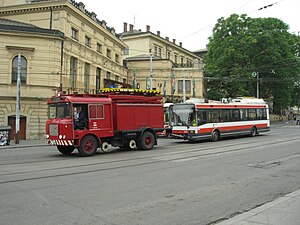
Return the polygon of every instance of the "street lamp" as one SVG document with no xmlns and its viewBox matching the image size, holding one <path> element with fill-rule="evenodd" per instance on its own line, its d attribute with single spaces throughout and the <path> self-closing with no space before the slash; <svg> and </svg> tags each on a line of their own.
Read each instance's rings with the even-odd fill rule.
<svg viewBox="0 0 300 225">
<path fill-rule="evenodd" d="M 257 82 L 256 89 L 256 97 L 259 98 L 259 72 L 254 72 L 256 71 L 252 72 L 252 76 L 255 77 L 256 77 L 256 84 Z"/>
</svg>

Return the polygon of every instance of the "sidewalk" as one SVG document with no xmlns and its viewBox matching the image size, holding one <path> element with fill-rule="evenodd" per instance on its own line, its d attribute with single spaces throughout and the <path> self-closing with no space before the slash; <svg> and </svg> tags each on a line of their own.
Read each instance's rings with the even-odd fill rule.
<svg viewBox="0 0 300 225">
<path fill-rule="evenodd" d="M 7 149 L 20 148 L 37 147 L 43 146 L 47 146 L 46 139 L 41 139 L 37 140 L 19 140 L 19 144 L 17 144 L 16 145 L 15 140 L 11 140 L 9 145 L 6 145 L 0 146 L 0 151 L 3 150 Z"/>
<path fill-rule="evenodd" d="M 217 225 L 300 225 L 300 190 L 297 191 L 290 193 L 271 202 L 265 204 L 261 206 L 249 211 L 219 223 Z"/>
</svg>

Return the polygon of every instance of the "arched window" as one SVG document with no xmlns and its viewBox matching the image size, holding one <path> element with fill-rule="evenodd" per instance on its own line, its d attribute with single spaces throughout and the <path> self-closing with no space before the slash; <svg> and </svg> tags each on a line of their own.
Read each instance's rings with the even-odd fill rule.
<svg viewBox="0 0 300 225">
<path fill-rule="evenodd" d="M 21 60 L 20 75 L 21 82 L 22 84 L 26 84 L 27 76 L 27 61 L 25 57 L 23 56 L 21 56 Z M 17 83 L 18 73 L 18 56 L 15 56 L 12 61 L 12 83 Z"/>
</svg>

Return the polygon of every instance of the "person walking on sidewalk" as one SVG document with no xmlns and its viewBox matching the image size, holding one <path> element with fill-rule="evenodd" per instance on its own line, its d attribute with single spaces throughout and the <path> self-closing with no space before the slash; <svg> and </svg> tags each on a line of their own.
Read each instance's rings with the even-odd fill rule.
<svg viewBox="0 0 300 225">
<path fill-rule="evenodd" d="M 296 125 L 300 125 L 300 114 L 298 114 L 296 118 L 297 122 L 296 121 Z"/>
</svg>

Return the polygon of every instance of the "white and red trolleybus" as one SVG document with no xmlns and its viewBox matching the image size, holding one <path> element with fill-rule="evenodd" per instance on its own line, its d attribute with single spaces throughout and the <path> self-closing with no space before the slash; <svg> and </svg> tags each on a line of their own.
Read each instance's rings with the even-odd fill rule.
<svg viewBox="0 0 300 225">
<path fill-rule="evenodd" d="M 246 135 L 255 136 L 262 132 L 270 131 L 269 111 L 268 104 L 263 99 L 249 98 L 237 98 L 228 103 L 221 102 L 193 101 L 188 101 L 185 103 L 180 103 L 170 106 L 172 130 L 172 135 L 178 138 L 182 138 L 191 142 L 206 139 L 210 139 L 213 141 L 217 141 L 224 137 Z"/>
</svg>

